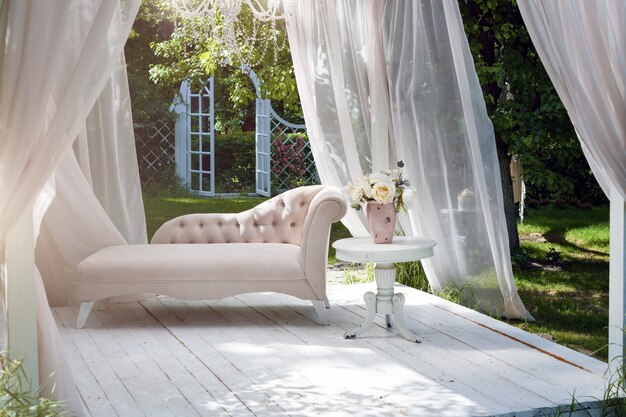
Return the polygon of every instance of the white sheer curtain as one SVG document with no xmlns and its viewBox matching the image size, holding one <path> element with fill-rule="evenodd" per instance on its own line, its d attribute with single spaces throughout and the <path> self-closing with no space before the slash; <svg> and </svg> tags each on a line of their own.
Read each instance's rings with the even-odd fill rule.
<svg viewBox="0 0 626 417">
<path fill-rule="evenodd" d="M 413 234 L 433 237 L 439 242 L 438 255 L 424 263 L 430 281 L 437 289 L 454 283 L 459 287 L 468 284 L 474 289 L 481 308 L 515 317 L 530 318 L 518 295 L 512 273 L 499 169 L 493 127 L 488 116 L 456 1 L 452 0 L 387 2 L 385 13 L 385 37 L 394 130 L 399 159 L 405 160 L 407 176 L 415 181 L 417 192 L 417 205 L 409 212 Z M 475 210 L 459 210 L 458 197 L 467 188 L 475 195 Z"/>
<path fill-rule="evenodd" d="M 123 54 L 105 87 L 85 122 L 85 129 L 75 144 L 75 149 L 83 171 L 95 194 L 108 216 L 129 244 L 147 243 L 145 216 L 136 154 L 131 105 L 125 60 Z"/>
<path fill-rule="evenodd" d="M 92 107 L 108 79 L 126 40 L 139 5 L 139 0 L 115 1 L 72 1 L 39 2 L 20 0 L 4 0 L 0 7 L 0 28 L 5 41 L 0 44 L 0 173 L 0 257 L 4 263 L 4 240 L 26 207 L 30 207 L 56 167 L 70 149 Z M 62 349 L 58 350 L 60 339 L 40 282 L 38 280 L 38 325 L 40 340 L 40 362 L 41 378 L 45 379 L 52 370 L 56 372 L 53 382 L 57 383 L 55 397 L 69 400 L 68 407 L 75 414 L 82 414 L 82 408 L 66 368 L 62 365 Z"/>
<path fill-rule="evenodd" d="M 370 171 L 372 166 L 371 149 L 371 119 L 369 103 L 369 78 L 385 74 L 369 74 L 365 52 L 365 44 L 370 34 L 365 23 L 366 7 L 371 5 L 370 1 L 356 2 L 347 2 L 340 0 L 325 0 L 313 2 L 299 0 L 284 3 L 292 11 L 287 21 L 287 27 L 296 78 L 316 166 L 322 183 L 342 186 Z M 361 219 L 354 210 L 350 210 L 343 221 L 354 236 L 366 236 L 368 232 Z"/>
<path fill-rule="evenodd" d="M 373 142 L 389 140 L 384 133 L 371 134 L 377 118 L 387 118 L 392 139 L 389 149 L 390 167 L 400 158 L 405 162 L 404 172 L 417 188 L 417 204 L 408 214 L 409 224 L 403 224 L 405 233 L 432 237 L 438 241 L 437 255 L 424 263 L 430 284 L 436 289 L 451 285 L 473 287 L 481 309 L 513 317 L 531 318 L 518 296 L 512 275 L 493 131 L 487 115 L 456 3 L 452 0 L 395 1 L 391 2 L 346 0 L 311 2 L 301 0 L 285 2 L 291 12 L 287 26 L 297 82 L 318 171 L 322 182 L 337 185 L 344 185 L 371 169 Z M 457 195 L 467 187 L 476 195 L 476 211 L 457 211 Z M 367 235 L 367 230 L 353 211 L 344 223 L 354 235 Z M 380 92 L 370 88 L 372 77 L 381 77 L 388 85 L 388 90 Z M 377 55 L 371 38 L 376 38 L 384 47 Z M 391 106 L 389 115 L 371 109 Z"/>
<path fill-rule="evenodd" d="M 600 1 L 572 0 L 562 1 L 520 0 L 518 4 L 527 28 L 542 61 L 563 103 L 578 134 L 586 156 L 594 173 L 606 195 L 610 197 L 609 184 L 613 184 L 622 196 L 626 200 L 626 22 L 626 3 L 622 0 L 604 0 Z"/>
<path fill-rule="evenodd" d="M 624 313 L 624 289 L 626 278 L 624 267 L 624 249 L 626 245 L 624 230 L 626 187 L 626 2 L 619 0 L 587 1 L 583 0 L 561 1 L 519 0 L 518 5 L 532 40 L 576 130 L 584 152 L 596 178 L 611 201 L 610 216 L 611 228 L 610 232 L 609 309 L 609 367 L 614 373 L 624 365 L 624 329 L 626 325 Z"/>
<path fill-rule="evenodd" d="M 55 196 L 44 216 L 36 249 L 36 263 L 43 276 L 49 302 L 53 306 L 73 305 L 80 301 L 73 298 L 74 271 L 79 262 L 96 251 L 107 246 L 131 243 L 147 243 L 145 217 L 136 154 L 128 85 L 123 55 L 84 123 L 84 128 L 74 144 L 74 148 L 57 169 L 54 176 Z"/>
</svg>

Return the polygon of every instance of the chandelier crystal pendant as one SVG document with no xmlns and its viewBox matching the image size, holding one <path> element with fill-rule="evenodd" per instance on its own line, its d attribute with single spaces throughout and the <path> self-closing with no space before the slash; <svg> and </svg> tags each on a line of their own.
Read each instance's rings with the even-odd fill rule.
<svg viewBox="0 0 626 417">
<path fill-rule="evenodd" d="M 282 21 L 283 26 L 286 14 L 282 0 L 171 0 L 172 7 L 184 17 L 189 18 L 201 17 L 206 19 L 210 27 L 211 36 L 221 45 L 226 53 L 226 63 L 232 63 L 233 57 L 242 65 L 250 67 L 256 67 L 268 52 L 269 46 L 273 46 L 274 64 L 278 62 L 278 52 L 284 49 L 287 45 L 286 36 L 283 32 L 282 41 L 279 40 L 281 31 L 278 29 L 277 22 Z M 258 51 L 257 56 L 252 63 L 242 52 L 240 44 L 244 43 L 249 51 Z M 252 14 L 252 20 L 249 31 L 245 32 L 246 24 L 241 20 L 247 18 Z"/>
</svg>

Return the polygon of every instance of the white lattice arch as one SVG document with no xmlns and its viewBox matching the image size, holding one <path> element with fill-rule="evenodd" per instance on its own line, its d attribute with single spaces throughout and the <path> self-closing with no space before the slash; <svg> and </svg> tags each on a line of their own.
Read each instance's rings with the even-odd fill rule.
<svg viewBox="0 0 626 417">
<path fill-rule="evenodd" d="M 256 102 L 256 132 L 255 136 L 256 156 L 255 173 L 256 193 L 263 196 L 270 196 L 272 192 L 272 182 L 279 191 L 291 188 L 303 178 L 317 178 L 315 166 L 308 142 L 296 134 L 306 134 L 306 124 L 296 124 L 286 121 L 275 112 L 269 99 L 262 98 L 261 83 L 254 71 L 248 67 L 240 68 L 248 75 L 254 85 L 257 97 Z M 175 146 L 176 173 L 191 190 L 203 195 L 215 195 L 214 132 L 213 128 L 214 118 L 214 101 L 213 92 L 214 80 L 211 76 L 200 91 L 194 92 L 187 80 L 181 84 L 180 95 L 182 101 L 171 108 L 177 115 L 175 131 L 176 135 Z M 278 163 L 273 163 L 272 152 L 287 149 Z M 202 106 L 204 96 L 210 104 L 209 112 Z M 203 138 L 210 138 L 210 148 L 207 141 Z M 203 120 L 211 124 L 203 126 Z M 192 100 L 196 100 L 196 105 L 192 105 Z"/>
</svg>

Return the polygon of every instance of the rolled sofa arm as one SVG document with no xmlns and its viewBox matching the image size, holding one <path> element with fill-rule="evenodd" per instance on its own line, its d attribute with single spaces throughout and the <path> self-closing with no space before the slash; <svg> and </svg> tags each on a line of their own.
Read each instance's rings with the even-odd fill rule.
<svg viewBox="0 0 626 417">
<path fill-rule="evenodd" d="M 326 271 L 331 225 L 343 218 L 347 210 L 347 202 L 339 187 L 327 186 L 312 199 L 304 223 L 300 254 L 300 265 L 319 300 L 323 300 L 326 295 Z"/>
</svg>

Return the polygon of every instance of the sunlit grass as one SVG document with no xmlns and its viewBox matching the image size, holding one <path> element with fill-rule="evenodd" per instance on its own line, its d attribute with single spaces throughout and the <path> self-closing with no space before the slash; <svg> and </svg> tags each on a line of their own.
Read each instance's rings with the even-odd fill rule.
<svg viewBox="0 0 626 417">
<path fill-rule="evenodd" d="M 609 211 L 607 205 L 588 210 L 548 207 L 528 211 L 524 225 L 519 227 L 522 248 L 531 260 L 528 265 L 514 267 L 514 273 L 520 296 L 536 321 L 516 325 L 524 329 L 537 333 L 549 334 L 557 342 L 588 353 L 595 352 L 595 356 L 603 359 L 607 358 L 608 326 L 609 217 Z M 551 250 L 558 252 L 561 262 L 555 266 L 547 260 Z"/>
</svg>

